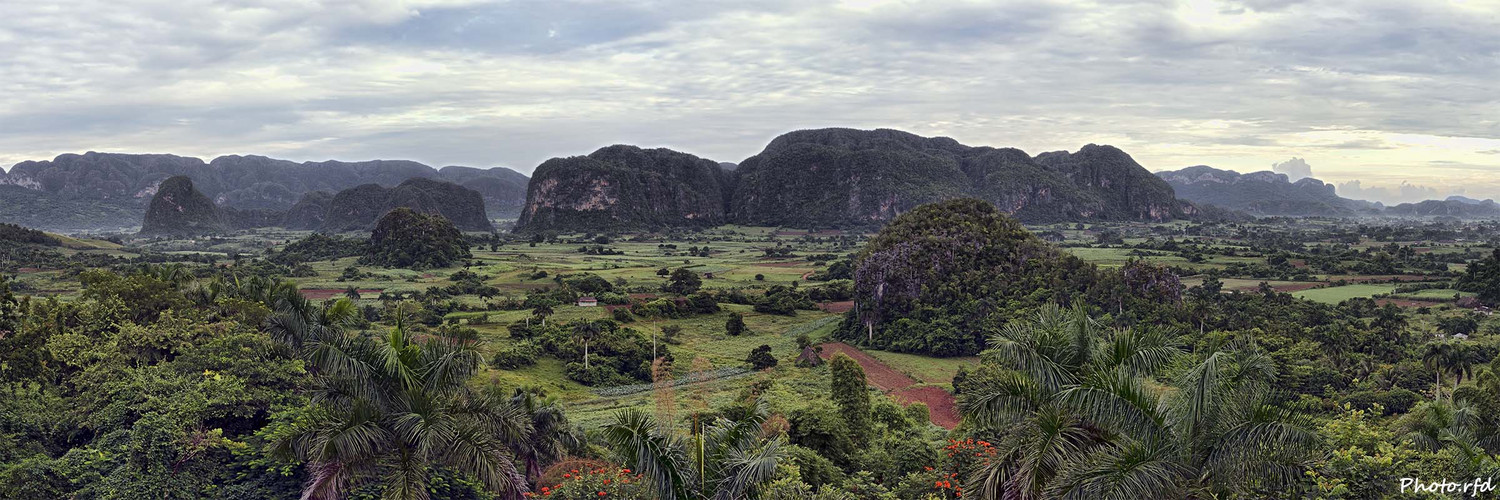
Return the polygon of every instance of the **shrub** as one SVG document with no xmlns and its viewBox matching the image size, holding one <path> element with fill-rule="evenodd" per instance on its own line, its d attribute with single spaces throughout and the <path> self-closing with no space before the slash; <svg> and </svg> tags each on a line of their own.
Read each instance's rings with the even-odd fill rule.
<svg viewBox="0 0 1500 500">
<path fill-rule="evenodd" d="M 512 370 L 533 365 L 535 361 L 542 353 L 542 349 L 536 343 L 529 340 L 514 343 L 496 352 L 491 360 L 491 366 L 500 369 Z"/>
<path fill-rule="evenodd" d="M 755 370 L 762 370 L 776 366 L 778 362 L 772 353 L 770 345 L 762 345 L 751 350 L 746 360 Z"/>
<path fill-rule="evenodd" d="M 743 316 L 739 313 L 731 313 L 728 320 L 726 322 L 726 333 L 731 336 L 738 336 L 746 332 L 746 327 L 743 320 Z"/>
</svg>

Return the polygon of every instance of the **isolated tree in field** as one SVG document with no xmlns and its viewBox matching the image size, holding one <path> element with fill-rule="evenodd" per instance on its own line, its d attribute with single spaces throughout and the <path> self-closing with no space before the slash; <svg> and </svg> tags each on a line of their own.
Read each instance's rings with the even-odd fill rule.
<svg viewBox="0 0 1500 500">
<path fill-rule="evenodd" d="M 772 353 L 772 348 L 768 345 L 762 345 L 751 350 L 746 360 L 755 370 L 762 370 L 774 367 L 779 363 Z"/>
<path fill-rule="evenodd" d="M 848 422 L 851 433 L 857 443 L 863 441 L 868 435 L 870 427 L 870 414 L 871 404 L 868 392 L 865 372 L 857 362 L 843 353 L 838 353 L 830 360 L 830 384 L 831 398 L 840 409 L 844 418 Z"/>
<path fill-rule="evenodd" d="M 344 292 L 345 297 L 351 300 L 358 300 L 362 297 L 360 293 L 354 286 L 349 286 Z"/>
<path fill-rule="evenodd" d="M 742 334 L 746 331 L 746 326 L 743 320 L 743 315 L 739 313 L 731 313 L 726 323 L 726 333 L 731 336 L 738 336 Z"/>
<path fill-rule="evenodd" d="M 666 291 L 683 295 L 688 295 L 694 293 L 701 287 L 702 283 L 700 276 L 694 271 L 684 268 L 679 268 L 671 273 L 669 284 L 665 287 Z"/>
</svg>

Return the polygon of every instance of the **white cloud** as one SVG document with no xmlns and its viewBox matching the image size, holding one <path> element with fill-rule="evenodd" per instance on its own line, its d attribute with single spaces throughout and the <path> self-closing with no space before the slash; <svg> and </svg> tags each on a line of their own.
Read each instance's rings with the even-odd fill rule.
<svg viewBox="0 0 1500 500">
<path fill-rule="evenodd" d="M 1489 22 L 1500 10 L 1474 1 L 1460 7 L 1424 2 L 1333 0 L 1070 2 L 1054 1 L 934 2 L 745 2 L 653 0 L 626 2 L 518 0 L 487 2 L 116 1 L 76 0 L 66 3 L 6 2 L 7 22 L 0 26 L 0 163 L 93 149 L 197 155 L 256 153 L 297 159 L 409 158 L 432 164 L 509 165 L 526 172 L 549 156 L 582 154 L 615 142 L 672 147 L 723 161 L 740 161 L 786 130 L 824 126 L 892 127 L 979 144 L 1020 147 L 1034 153 L 1102 142 L 1118 145 L 1153 170 L 1203 164 L 1248 171 L 1294 155 L 1304 156 L 1330 181 L 1364 180 L 1369 185 L 1465 186 L 1500 193 L 1492 174 L 1500 156 L 1500 107 L 1492 82 L 1500 77 L 1500 37 Z"/>
</svg>

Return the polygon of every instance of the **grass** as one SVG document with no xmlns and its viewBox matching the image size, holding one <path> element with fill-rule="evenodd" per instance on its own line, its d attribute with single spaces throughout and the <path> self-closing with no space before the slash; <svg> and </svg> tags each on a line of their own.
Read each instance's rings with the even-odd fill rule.
<svg viewBox="0 0 1500 500">
<path fill-rule="evenodd" d="M 978 363 L 978 357 L 937 358 L 913 354 L 868 350 L 867 353 L 884 363 L 909 376 L 921 382 L 939 385 L 951 390 L 951 383 L 953 378 L 960 366 L 976 367 Z"/>
<path fill-rule="evenodd" d="M 1353 298 L 1368 297 L 1381 294 L 1391 294 L 1397 286 L 1389 284 L 1354 284 L 1342 286 L 1304 290 L 1292 293 L 1295 297 L 1320 302 L 1334 304 Z"/>
</svg>

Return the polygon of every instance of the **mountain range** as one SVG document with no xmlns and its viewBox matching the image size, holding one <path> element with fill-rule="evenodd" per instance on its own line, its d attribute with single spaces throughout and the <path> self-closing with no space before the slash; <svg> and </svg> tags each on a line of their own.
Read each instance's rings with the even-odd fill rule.
<svg viewBox="0 0 1500 500">
<path fill-rule="evenodd" d="M 277 225 L 293 229 L 333 231 L 368 230 L 381 213 L 399 205 L 447 216 L 462 230 L 490 230 L 487 216 L 518 217 L 517 231 L 616 231 L 733 224 L 814 228 L 875 227 L 918 205 L 955 198 L 980 198 L 1026 223 L 1236 218 L 1250 216 L 1399 216 L 1500 217 L 1500 205 L 1459 197 L 1391 206 L 1340 197 L 1333 186 L 1311 177 L 1292 181 L 1284 174 L 1267 171 L 1243 174 L 1202 165 L 1152 174 L 1117 147 L 1089 144 L 1076 151 L 1045 152 L 1034 156 L 1015 148 L 964 145 L 947 137 L 925 137 L 897 130 L 830 128 L 793 131 L 774 138 L 758 153 L 737 163 L 720 162 L 668 149 L 613 145 L 583 156 L 553 158 L 536 167 L 533 178 L 505 168 L 433 167 L 405 160 L 295 162 L 259 156 L 222 156 L 209 161 L 166 154 L 67 153 L 49 161 L 27 161 L 0 175 L 0 221 L 57 231 L 135 227 L 164 179 L 181 175 L 220 212 L 215 219 L 229 228 Z"/>
<path fill-rule="evenodd" d="M 529 177 L 507 168 L 483 169 L 453 166 L 438 169 L 417 162 L 401 160 L 296 162 L 259 156 L 222 156 L 205 163 L 202 159 L 165 154 L 127 154 L 90 152 L 82 154 L 64 154 L 48 161 L 27 161 L 16 164 L 9 172 L 0 172 L 0 221 L 53 230 L 120 229 L 142 224 L 141 216 L 162 180 L 179 175 L 191 177 L 194 187 L 220 207 L 241 210 L 290 210 L 309 193 L 320 192 L 327 194 L 366 184 L 393 187 L 414 177 L 452 182 L 480 193 L 488 212 L 500 216 L 513 216 L 520 212 Z"/>
<path fill-rule="evenodd" d="M 371 231 L 383 215 L 397 208 L 408 208 L 419 213 L 441 215 L 462 231 L 492 231 L 493 227 L 488 218 L 482 196 L 476 191 L 453 183 L 418 177 L 409 179 L 392 188 L 371 184 L 356 186 L 331 195 L 321 191 L 308 192 L 291 210 L 258 209 L 239 209 L 219 205 L 198 189 L 191 177 L 178 175 L 168 178 L 159 184 L 147 207 L 139 236 L 190 237 L 223 233 L 228 231 L 264 227 L 280 227 L 326 232 Z"/>
<path fill-rule="evenodd" d="M 518 226 L 521 231 L 628 229 L 701 226 L 722 223 L 808 227 L 873 227 L 921 204 L 962 197 L 981 198 L 1027 222 L 1127 220 L 1155 221 L 1186 217 L 1198 213 L 1194 205 L 1176 199 L 1169 184 L 1150 174 L 1127 154 L 1111 146 L 1088 145 L 1076 152 L 1050 152 L 1033 157 L 1015 148 L 970 147 L 946 137 L 929 138 L 901 131 L 833 128 L 790 132 L 774 139 L 759 153 L 733 166 L 670 150 L 611 145 L 587 156 L 551 159 L 536 170 Z"/>
<path fill-rule="evenodd" d="M 1363 215 L 1379 215 L 1381 204 L 1339 197 L 1334 186 L 1314 178 L 1302 178 L 1292 183 L 1286 174 L 1267 171 L 1259 171 L 1246 174 L 1199 165 L 1178 170 L 1155 173 L 1170 185 L 1178 197 L 1195 203 L 1208 204 L 1257 216 L 1330 216 L 1343 217 Z"/>
</svg>

